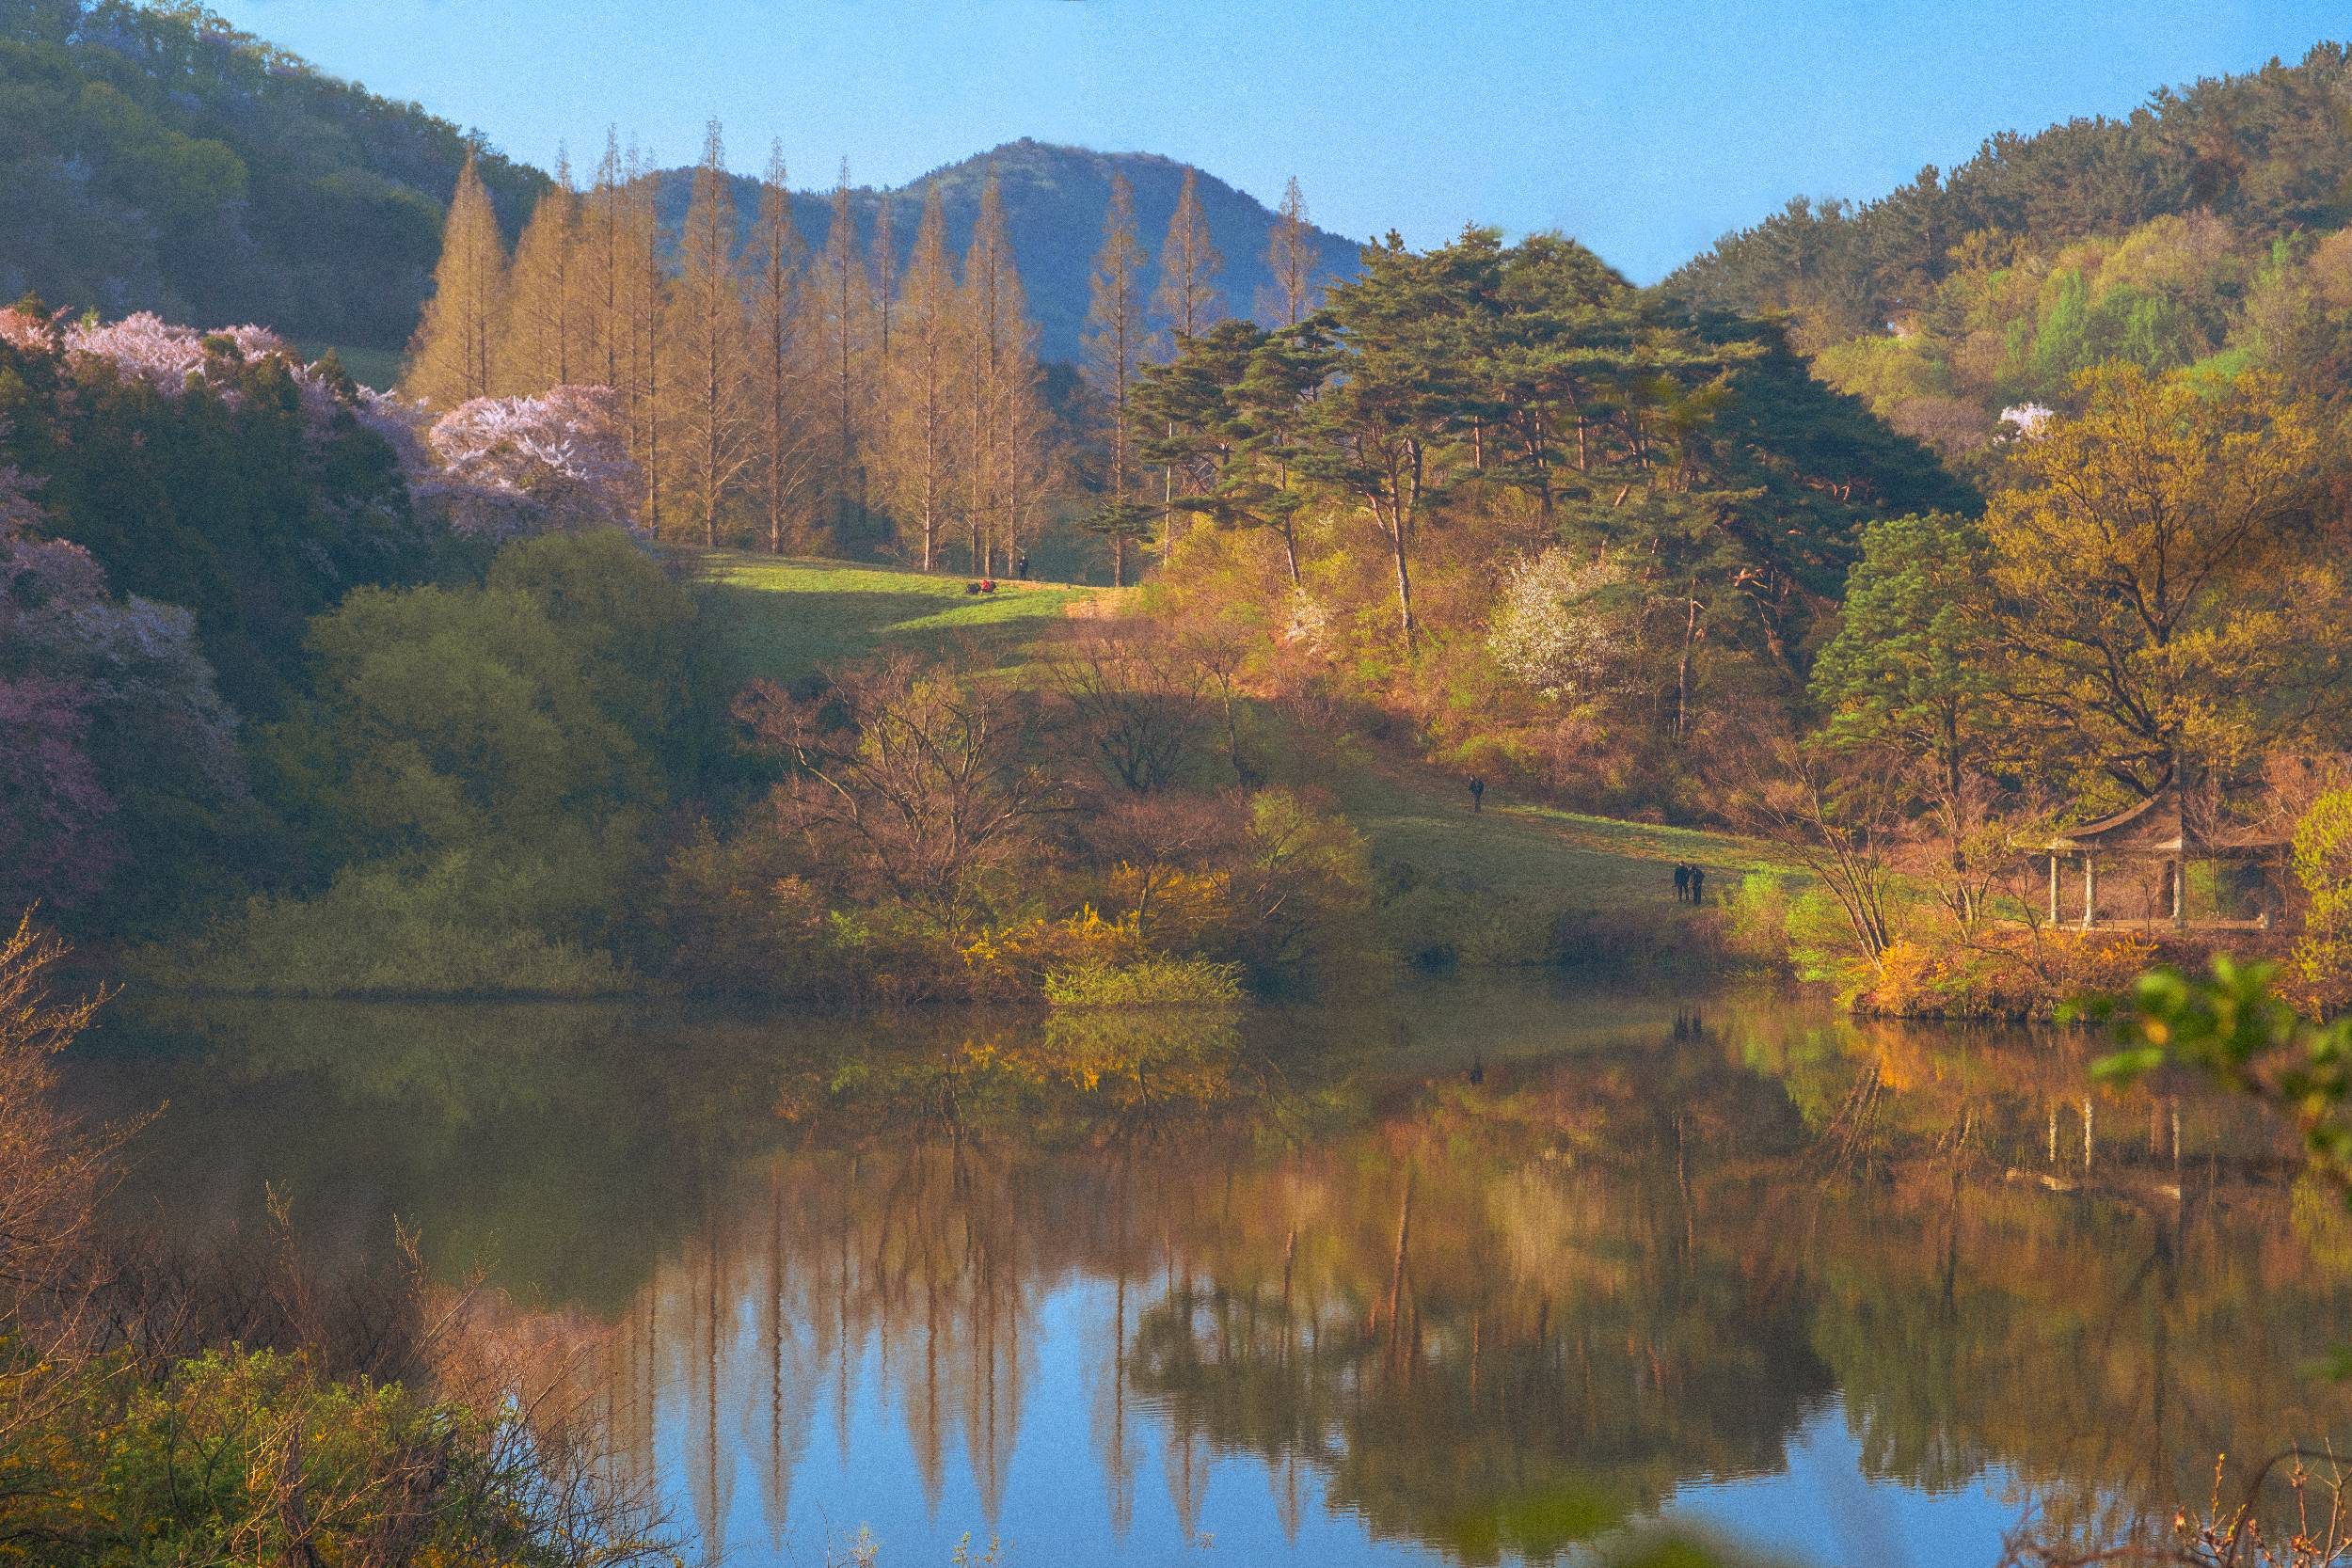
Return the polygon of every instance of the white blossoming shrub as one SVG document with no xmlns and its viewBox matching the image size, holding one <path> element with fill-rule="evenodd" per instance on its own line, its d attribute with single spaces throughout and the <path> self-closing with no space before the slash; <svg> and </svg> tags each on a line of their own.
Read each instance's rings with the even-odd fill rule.
<svg viewBox="0 0 2352 1568">
<path fill-rule="evenodd" d="M 454 531 L 497 543 L 539 533 L 574 533 L 607 528 L 632 529 L 629 509 L 640 473 L 627 451 L 609 388 L 562 385 L 534 397 L 476 398 L 433 422 L 425 441 L 437 470 L 414 487 L 419 498 L 439 507 Z"/>
<path fill-rule="evenodd" d="M 1553 547 L 1520 563 L 1497 604 L 1489 630 L 1489 649 L 1499 665 L 1512 676 L 1549 695 L 1590 695 L 1619 683 L 1635 650 L 1638 625 L 1624 569 L 1613 562 Z"/>
</svg>

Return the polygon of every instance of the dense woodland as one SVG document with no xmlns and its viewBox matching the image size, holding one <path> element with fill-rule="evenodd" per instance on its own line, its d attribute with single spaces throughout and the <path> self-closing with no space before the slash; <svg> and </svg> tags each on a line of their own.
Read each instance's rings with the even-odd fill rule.
<svg viewBox="0 0 2352 1568">
<path fill-rule="evenodd" d="M 61 305 L 94 308 L 110 318 L 148 309 L 178 322 L 262 321 L 294 340 L 392 348 L 404 341 L 428 292 L 443 212 L 473 144 L 453 124 L 331 78 L 193 4 L 137 5 L 126 0 L 14 0 L 0 11 L 0 174 L 12 195 L 7 233 L 0 241 L 0 298 L 36 290 Z M 508 211 L 522 213 L 547 182 L 540 172 L 485 152 L 480 173 Z"/>
</svg>

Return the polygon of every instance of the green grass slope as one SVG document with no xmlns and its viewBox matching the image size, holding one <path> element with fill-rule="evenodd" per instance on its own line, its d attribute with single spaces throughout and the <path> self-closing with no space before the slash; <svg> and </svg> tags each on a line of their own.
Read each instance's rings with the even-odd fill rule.
<svg viewBox="0 0 2352 1568">
<path fill-rule="evenodd" d="M 1348 783 L 1342 804 L 1372 842 L 1380 863 L 1407 865 L 1447 884 L 1593 915 L 1673 902 L 1673 866 L 1688 863 L 1706 868 L 1710 901 L 1753 870 L 1790 873 L 1794 868 L 1772 847 L 1725 833 L 1618 820 L 1502 799 L 1490 790 L 1483 812 L 1473 813 L 1466 787 L 1449 776 L 1375 768 Z"/>
<path fill-rule="evenodd" d="M 1752 870 L 1793 871 L 1770 847 L 1732 835 L 1593 816 L 1489 793 L 1484 813 L 1473 814 L 1462 781 L 1402 760 L 1364 757 L 1340 779 L 1340 806 L 1368 839 L 1385 879 L 1420 890 L 1395 902 L 1391 916 L 1406 927 L 1422 923 L 1430 948 L 1458 946 L 1468 961 L 1518 961 L 1547 945 L 1672 958 L 1692 913 L 1674 901 L 1672 867 L 1695 863 L 1708 870 L 1710 902 Z M 688 558 L 734 682 L 764 677 L 786 680 L 897 645 L 937 652 L 959 647 L 1013 675 L 1034 664 L 1041 645 L 1068 617 L 1100 610 L 1116 591 L 1057 584 L 1005 584 L 992 596 L 967 596 L 962 578 L 832 561 L 712 551 Z M 1407 951 L 1415 950 L 1417 932 L 1397 931 Z"/>
<path fill-rule="evenodd" d="M 1034 641 L 1104 590 L 1057 584 L 1001 582 L 994 595 L 968 595 L 964 579 L 882 566 L 720 551 L 693 556 L 694 587 L 728 663 L 728 673 L 739 683 L 760 677 L 789 681 L 822 666 L 866 657 L 893 644 L 937 650 L 968 645 L 977 657 L 1010 667 L 1025 663 Z"/>
</svg>

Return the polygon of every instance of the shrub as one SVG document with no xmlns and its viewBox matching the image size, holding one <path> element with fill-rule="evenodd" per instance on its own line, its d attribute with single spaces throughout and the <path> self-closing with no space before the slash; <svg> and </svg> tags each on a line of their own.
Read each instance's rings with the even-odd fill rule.
<svg viewBox="0 0 2352 1568">
<path fill-rule="evenodd" d="M 546 934 L 549 887 L 558 873 L 545 863 L 476 862 L 463 853 L 441 858 L 419 872 L 386 866 L 346 869 L 317 897 L 256 896 L 241 914 L 221 919 L 195 942 L 141 951 L 132 958 L 134 970 L 159 985 L 185 990 L 295 996 L 398 994 L 596 996 L 629 990 L 630 978 L 607 954 Z"/>
<path fill-rule="evenodd" d="M 1216 1006 L 1235 1003 L 1241 995 L 1238 966 L 1194 958 L 1152 956 L 1121 966 L 1093 961 L 1046 974 L 1043 989 L 1046 1000 L 1057 1006 L 1117 1007 Z"/>
</svg>

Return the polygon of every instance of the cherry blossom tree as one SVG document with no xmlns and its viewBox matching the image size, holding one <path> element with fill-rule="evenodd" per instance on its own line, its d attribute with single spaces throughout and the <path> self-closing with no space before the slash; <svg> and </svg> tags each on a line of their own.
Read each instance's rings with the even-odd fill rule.
<svg viewBox="0 0 2352 1568">
<path fill-rule="evenodd" d="M 412 484 L 420 499 L 437 506 L 456 532 L 498 542 L 532 534 L 632 527 L 628 500 L 639 485 L 636 465 L 628 455 L 612 392 L 603 387 L 559 386 L 532 397 L 475 398 L 433 422 L 425 438 L 436 470 Z"/>
<path fill-rule="evenodd" d="M 1638 642 L 1638 613 L 1626 598 L 1627 574 L 1613 562 L 1550 548 L 1522 563 L 1509 581 L 1494 612 L 1488 648 L 1508 673 L 1547 694 L 1591 696 L 1616 684 L 1623 676 Z"/>
</svg>

